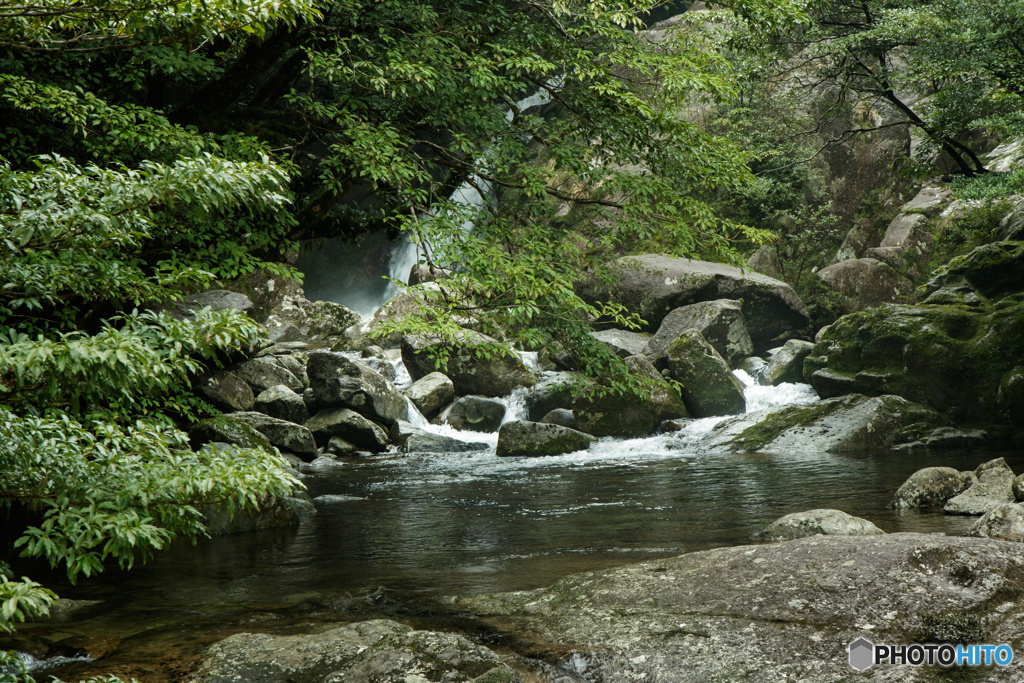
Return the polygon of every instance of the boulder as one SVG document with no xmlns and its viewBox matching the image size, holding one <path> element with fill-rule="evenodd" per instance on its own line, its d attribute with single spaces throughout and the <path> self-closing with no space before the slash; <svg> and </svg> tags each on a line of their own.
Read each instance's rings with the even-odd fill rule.
<svg viewBox="0 0 1024 683">
<path fill-rule="evenodd" d="M 803 381 L 803 369 L 804 359 L 811 354 L 814 347 L 812 343 L 799 340 L 789 340 L 772 356 L 770 361 L 758 378 L 759 383 L 765 385 L 776 386 L 782 383 L 798 383 Z"/>
<path fill-rule="evenodd" d="M 895 396 L 869 397 L 861 395 L 851 395 L 821 401 L 817 403 L 749 413 L 722 421 L 705 438 L 702 447 L 711 452 L 767 452 L 771 453 L 816 452 L 846 453 L 891 449 L 898 444 L 915 439 L 923 430 L 945 422 L 945 418 L 937 412 Z"/>
<path fill-rule="evenodd" d="M 978 466 L 974 472 L 976 479 L 965 491 L 947 501 L 943 509 L 948 514 L 981 515 L 1005 503 L 1016 503 L 1016 498 L 1013 492 L 1014 474 L 1002 457 Z"/>
<path fill-rule="evenodd" d="M 691 329 L 682 331 L 679 337 L 667 349 L 668 366 L 672 377 L 682 385 L 682 397 L 690 413 L 697 417 L 707 417 L 729 415 L 745 412 L 745 402 L 742 385 L 732 373 L 724 358 L 704 339 L 700 332 Z"/>
<path fill-rule="evenodd" d="M 904 213 L 921 213 L 927 215 L 936 215 L 942 211 L 951 195 L 950 189 L 937 187 L 923 187 L 914 198 L 902 206 L 901 211 Z"/>
<path fill-rule="evenodd" d="M 406 419 L 408 410 L 406 398 L 393 384 L 377 372 L 361 362 L 352 360 L 341 354 L 327 351 L 316 351 L 309 354 L 307 366 L 311 387 L 318 402 L 327 406 L 341 406 L 353 409 L 371 419 L 389 425 L 398 419 Z"/>
<path fill-rule="evenodd" d="M 332 436 L 324 448 L 325 453 L 335 456 L 342 457 L 350 457 L 355 455 L 358 449 L 355 445 L 340 437 L 336 436 Z"/>
<path fill-rule="evenodd" d="M 522 362 L 518 355 L 492 338 L 466 329 L 455 345 L 443 343 L 438 337 L 407 336 L 402 339 L 402 358 L 412 378 L 417 380 L 434 371 L 441 372 L 450 378 L 457 394 L 495 397 L 507 395 L 518 386 L 533 386 L 537 381 L 535 376 Z M 449 355 L 442 368 L 436 368 L 429 351 L 448 346 Z M 489 356 L 478 355 L 475 351 L 480 351 Z"/>
<path fill-rule="evenodd" d="M 393 423 L 390 428 L 388 434 L 391 443 L 401 446 L 413 435 L 424 433 L 425 430 L 415 426 L 410 423 L 403 420 L 398 420 Z"/>
<path fill-rule="evenodd" d="M 313 435 L 309 429 L 304 426 L 287 421 L 271 417 L 260 412 L 238 412 L 230 415 L 229 417 L 247 424 L 265 436 L 274 446 L 294 453 L 307 462 L 316 458 L 316 445 Z"/>
<path fill-rule="evenodd" d="M 865 256 L 884 262 L 897 271 L 915 278 L 921 277 L 922 266 L 926 266 L 933 254 L 933 236 L 928 227 L 928 220 L 922 214 L 899 214 L 889 225 L 879 246 L 866 250 Z"/>
<path fill-rule="evenodd" d="M 452 272 L 447 269 L 425 264 L 417 264 L 412 266 L 409 275 L 407 284 L 410 286 L 431 282 L 450 277 Z"/>
<path fill-rule="evenodd" d="M 632 374 L 648 379 L 649 390 L 643 398 L 632 394 L 614 394 L 601 382 L 588 386 L 572 404 L 572 411 L 582 431 L 595 436 L 639 437 L 653 433 L 662 421 L 689 416 L 685 405 L 674 389 L 667 386 L 646 356 L 638 355 L 624 359 Z"/>
<path fill-rule="evenodd" d="M 970 429 L 961 429 L 950 427 L 939 427 L 922 436 L 917 440 L 901 444 L 895 447 L 896 450 L 975 450 L 987 448 L 987 434 L 984 430 Z"/>
<path fill-rule="evenodd" d="M 347 408 L 326 408 L 321 410 L 308 420 L 305 425 L 313 435 L 316 440 L 327 444 L 332 437 L 339 437 L 361 449 L 377 453 L 386 451 L 388 446 L 388 438 L 384 429 L 357 412 Z"/>
<path fill-rule="evenodd" d="M 608 346 L 616 355 L 624 358 L 641 353 L 651 337 L 647 334 L 617 329 L 610 329 L 588 333 L 594 338 Z"/>
<path fill-rule="evenodd" d="M 455 388 L 451 380 L 443 374 L 438 372 L 432 372 L 422 377 L 404 390 L 405 394 L 424 416 L 429 416 L 455 399 Z"/>
<path fill-rule="evenodd" d="M 461 441 L 457 439 L 420 430 L 419 432 L 412 434 L 406 439 L 403 449 L 406 453 L 455 453 L 479 451 L 486 451 L 489 447 L 486 443 Z"/>
<path fill-rule="evenodd" d="M 226 290 L 210 290 L 206 292 L 186 296 L 183 301 L 164 302 L 153 307 L 154 311 L 163 313 L 179 320 L 193 319 L 195 312 L 208 307 L 214 311 L 233 310 L 239 313 L 249 315 L 253 310 L 253 303 L 246 295 Z"/>
<path fill-rule="evenodd" d="M 317 341 L 342 335 L 346 329 L 360 322 L 360 316 L 343 305 L 327 301 L 312 302 L 300 296 L 285 296 L 273 310 L 264 323 L 272 341 Z"/>
<path fill-rule="evenodd" d="M 494 652 L 455 634 L 419 631 L 393 621 L 376 620 L 350 624 L 308 635 L 235 634 L 209 647 L 202 656 L 187 683 L 226 683 L 243 681 L 247 683 L 335 683 L 359 681 L 402 681 L 416 683 L 433 680 L 449 683 L 511 683 L 515 676 Z"/>
<path fill-rule="evenodd" d="M 233 373 L 222 371 L 198 379 L 194 385 L 197 392 L 215 407 L 223 411 L 252 410 L 254 401 L 254 394 L 249 385 Z"/>
<path fill-rule="evenodd" d="M 739 302 L 727 300 L 718 300 L 688 305 L 671 311 L 663 320 L 656 333 L 643 349 L 643 353 L 659 369 L 667 368 L 667 350 L 681 335 L 684 330 L 696 330 L 725 359 L 730 367 L 734 367 L 744 358 L 753 354 L 754 348 L 743 318 L 743 305 Z"/>
<path fill-rule="evenodd" d="M 772 245 L 762 245 L 750 256 L 746 262 L 748 267 L 762 274 L 772 278 L 779 279 L 783 277 L 783 269 L 779 259 L 777 250 Z"/>
<path fill-rule="evenodd" d="M 855 392 L 867 395 L 896 394 L 914 402 L 927 404 L 949 416 L 948 422 L 991 423 L 1003 419 L 998 396 L 1002 378 L 1017 365 L 1024 354 L 1024 305 L 1011 299 L 999 306 L 983 307 L 919 305 L 915 306 L 890 305 L 845 316 L 830 326 L 805 362 L 805 378 L 811 372 L 810 380 L 822 398 Z"/>
<path fill-rule="evenodd" d="M 527 390 L 524 400 L 528 421 L 541 421 L 544 416 L 555 409 L 571 409 L 574 401 L 571 387 L 576 378 L 575 373 L 566 372 L 545 373 L 539 381 Z"/>
<path fill-rule="evenodd" d="M 302 397 L 284 385 L 277 385 L 260 393 L 253 403 L 252 408 L 256 411 L 271 417 L 302 425 L 309 418 L 309 411 Z"/>
<path fill-rule="evenodd" d="M 567 576 L 546 589 L 455 598 L 451 608 L 482 616 L 512 638 L 522 638 L 542 652 L 564 652 L 561 664 L 585 663 L 587 681 L 669 681 L 680 683 L 782 682 L 831 683 L 842 681 L 925 681 L 944 674 L 937 668 L 883 665 L 861 675 L 854 672 L 847 659 L 848 646 L 861 636 L 877 643 L 1017 643 L 1024 635 L 1024 554 L 1017 545 L 994 540 L 923 534 L 897 533 L 867 536 L 819 536 L 765 545 L 718 548 L 601 571 Z M 964 668 L 985 681 L 1008 683 L 1019 679 L 1015 666 Z"/>
<path fill-rule="evenodd" d="M 839 295 L 842 308 L 848 312 L 858 311 L 876 307 L 884 303 L 894 302 L 913 293 L 913 283 L 890 266 L 874 258 L 861 258 L 842 261 L 818 271 L 817 275 L 826 287 Z"/>
<path fill-rule="evenodd" d="M 458 430 L 466 430 L 480 432 L 494 432 L 498 430 L 506 414 L 506 405 L 500 401 L 480 396 L 464 396 L 446 408 L 435 420 L 438 424 L 446 423 Z"/>
<path fill-rule="evenodd" d="M 982 537 L 1015 542 L 1024 542 L 1024 505 L 1016 503 L 1005 503 L 990 510 L 974 523 L 966 534 L 973 537 Z"/>
<path fill-rule="evenodd" d="M 1017 476 L 1014 480 L 1012 487 L 1013 492 L 1017 502 L 1024 501 L 1024 474 Z"/>
<path fill-rule="evenodd" d="M 553 424 L 579 431 L 581 430 L 579 423 L 571 411 L 564 409 L 554 409 L 545 415 L 540 421 L 542 423 Z"/>
<path fill-rule="evenodd" d="M 593 443 L 598 440 L 592 436 L 560 425 L 520 421 L 514 421 L 503 424 L 499 430 L 496 454 L 500 457 L 531 456 L 529 457 L 559 455 L 587 449 Z"/>
<path fill-rule="evenodd" d="M 251 387 L 254 393 L 258 394 L 274 386 L 283 385 L 297 393 L 301 393 L 305 388 L 302 380 L 298 377 L 276 356 L 265 356 L 252 359 L 235 367 L 232 372 Z"/>
<path fill-rule="evenodd" d="M 971 472 L 960 472 L 950 467 L 927 467 L 916 472 L 907 479 L 895 493 L 891 506 L 897 509 L 901 509 L 944 506 L 947 501 L 963 492 L 977 480 Z"/>
<path fill-rule="evenodd" d="M 835 509 L 817 509 L 808 511 L 789 514 L 782 517 L 754 536 L 752 540 L 764 542 L 778 542 L 818 535 L 833 536 L 859 536 L 882 535 L 883 531 L 870 522 Z"/>
<path fill-rule="evenodd" d="M 830 264 L 831 265 L 847 260 L 860 258 L 864 256 L 869 248 L 876 246 L 879 241 L 879 230 L 873 218 L 863 218 L 856 221 L 847 234 Z"/>
<path fill-rule="evenodd" d="M 199 422 L 189 431 L 189 439 L 193 449 L 197 449 L 207 444 L 214 443 L 230 444 L 242 448 L 260 448 L 269 452 L 273 451 L 270 441 L 261 433 L 245 421 L 238 419 L 232 414 L 207 419 Z"/>
<path fill-rule="evenodd" d="M 695 303 L 722 299 L 743 300 L 746 325 L 755 348 L 764 348 L 774 338 L 787 331 L 804 329 L 808 323 L 808 313 L 803 303 L 789 285 L 766 276 L 727 265 L 649 254 L 635 257 L 625 257 L 609 264 L 613 284 L 607 285 L 592 275 L 578 286 L 578 294 L 589 303 L 613 302 L 623 305 L 629 312 L 637 314 L 646 321 L 648 331 L 656 331 L 666 316 L 675 309 Z"/>
<path fill-rule="evenodd" d="M 1010 242 L 994 242 L 980 246 L 966 254 L 952 259 L 944 266 L 936 270 L 932 277 L 925 286 L 927 294 L 932 295 L 940 289 L 955 287 L 968 287 L 982 297 L 995 300 L 1007 294 L 1021 291 L 1024 280 L 1024 242 Z"/>
</svg>

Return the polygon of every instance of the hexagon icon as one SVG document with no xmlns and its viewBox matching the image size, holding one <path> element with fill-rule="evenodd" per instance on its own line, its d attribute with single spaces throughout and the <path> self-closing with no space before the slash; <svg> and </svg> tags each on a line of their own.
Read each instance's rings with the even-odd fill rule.
<svg viewBox="0 0 1024 683">
<path fill-rule="evenodd" d="M 865 671 L 873 665 L 873 661 L 874 647 L 873 643 L 863 638 L 859 638 L 849 644 L 849 662 L 852 667 L 859 671 Z"/>
</svg>

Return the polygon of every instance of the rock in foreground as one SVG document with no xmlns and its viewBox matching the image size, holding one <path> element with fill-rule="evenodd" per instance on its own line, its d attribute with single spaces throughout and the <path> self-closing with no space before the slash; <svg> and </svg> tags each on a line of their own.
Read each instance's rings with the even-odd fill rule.
<svg viewBox="0 0 1024 683">
<path fill-rule="evenodd" d="M 280 636 L 243 633 L 234 635 L 211 646 L 203 656 L 190 683 L 324 683 L 367 681 L 444 681 L 448 683 L 512 683 L 512 672 L 492 651 L 457 635 L 427 631 L 415 631 L 407 626 L 388 620 L 376 620 L 347 625 L 313 635 Z"/>
<path fill-rule="evenodd" d="M 585 660 L 588 681 L 671 681 L 675 683 L 733 683 L 737 681 L 823 683 L 859 680 L 847 662 L 847 645 L 862 635 L 877 643 L 937 642 L 932 634 L 966 615 L 992 617 L 984 643 L 1018 642 L 1024 635 L 1024 555 L 1018 545 L 992 540 L 901 533 L 861 537 L 813 537 L 769 545 L 723 548 L 609 570 L 570 576 L 543 590 L 454 599 L 454 606 L 483 616 L 512 635 L 523 634 L 578 650 L 573 659 Z M 886 682 L 935 680 L 929 667 L 885 666 L 870 671 Z M 985 668 L 985 681 L 1017 681 L 1018 671 L 1013 666 Z"/>
</svg>

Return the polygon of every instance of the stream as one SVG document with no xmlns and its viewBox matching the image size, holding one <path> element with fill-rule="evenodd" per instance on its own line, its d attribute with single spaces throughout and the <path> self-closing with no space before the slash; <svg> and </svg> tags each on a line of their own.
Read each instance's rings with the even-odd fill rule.
<svg viewBox="0 0 1024 683">
<path fill-rule="evenodd" d="M 322 624 L 387 617 L 421 628 L 460 631 L 495 647 L 500 638 L 437 606 L 440 596 L 531 589 L 548 585 L 566 575 L 749 541 L 751 535 L 784 514 L 816 508 L 836 508 L 871 521 L 886 531 L 963 534 L 975 519 L 922 511 L 898 512 L 886 507 L 894 492 L 912 472 L 932 464 L 968 469 L 1002 454 L 1017 473 L 1024 469 L 1024 454 L 895 452 L 848 456 L 823 453 L 701 454 L 700 438 L 717 419 L 692 420 L 682 432 L 632 440 L 604 439 L 585 452 L 547 458 L 498 458 L 494 453 L 495 436 L 429 426 L 432 431 L 490 443 L 490 450 L 457 454 L 392 454 L 347 460 L 330 469 L 306 470 L 303 480 L 319 511 L 298 526 L 203 540 L 196 547 L 182 542 L 128 573 L 115 569 L 71 587 L 56 574 L 32 568 L 32 575 L 68 598 L 103 601 L 76 616 L 28 626 L 23 632 L 30 635 L 118 633 L 122 643 L 117 653 L 96 662 L 75 661 L 39 671 L 71 680 L 102 673 L 133 675 L 144 681 L 180 681 L 204 646 L 240 631 L 300 633 Z M 749 409 L 816 400 L 807 385 L 757 386 L 740 370 L 736 374 L 746 382 Z M 505 399 L 513 413 L 519 408 L 514 395 Z"/>
</svg>

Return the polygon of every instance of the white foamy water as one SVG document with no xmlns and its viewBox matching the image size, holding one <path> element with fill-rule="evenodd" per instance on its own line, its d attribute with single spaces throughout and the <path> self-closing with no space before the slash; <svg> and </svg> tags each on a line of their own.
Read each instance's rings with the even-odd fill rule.
<svg viewBox="0 0 1024 683">
<path fill-rule="evenodd" d="M 513 421 L 521 421 L 527 419 L 526 397 L 528 389 L 524 387 L 516 387 L 511 394 L 500 399 L 506 405 L 506 412 L 501 424 Z"/>
<path fill-rule="evenodd" d="M 816 402 L 820 399 L 811 384 L 797 383 L 783 383 L 777 386 L 762 386 L 757 384 L 756 380 L 743 370 L 737 370 L 732 372 L 744 386 L 744 396 L 746 400 L 746 413 L 768 409 L 779 408 L 789 405 L 803 405 Z"/>
</svg>

